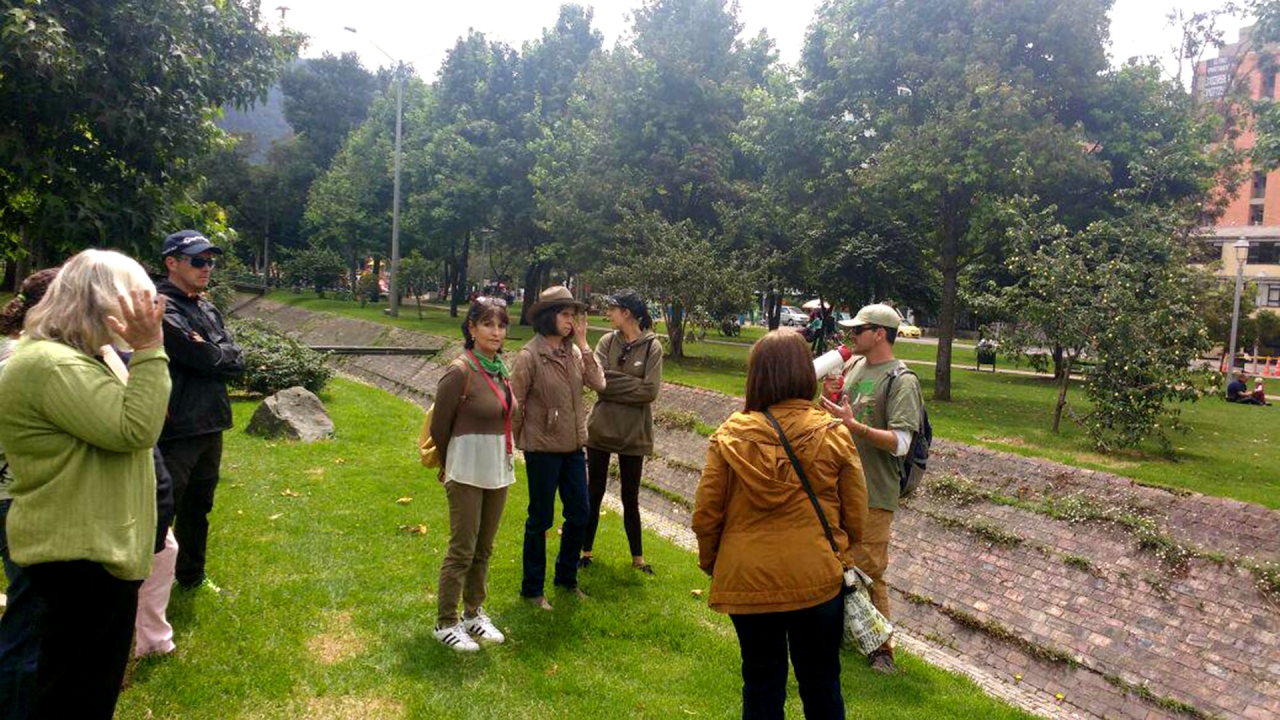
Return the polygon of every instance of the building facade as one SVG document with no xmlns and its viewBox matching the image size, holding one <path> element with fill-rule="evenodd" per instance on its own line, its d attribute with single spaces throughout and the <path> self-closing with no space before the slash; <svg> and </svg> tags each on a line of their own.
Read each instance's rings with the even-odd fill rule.
<svg viewBox="0 0 1280 720">
<path fill-rule="evenodd" d="M 1248 173 L 1223 213 L 1207 231 L 1212 254 L 1221 259 L 1221 276 L 1234 279 L 1238 266 L 1233 244 L 1242 238 L 1249 243 L 1248 256 L 1244 265 L 1244 278 L 1257 286 L 1256 305 L 1260 308 L 1280 309 L 1280 171 Z M 1277 100 L 1277 70 L 1280 66 L 1280 48 L 1272 47 L 1257 48 L 1250 40 L 1250 28 L 1241 29 L 1239 42 L 1223 47 L 1218 57 L 1200 62 L 1196 68 L 1192 91 L 1199 102 L 1219 103 L 1236 90 L 1253 100 L 1267 99 Z M 1246 127 L 1237 142 L 1242 149 L 1253 147 L 1255 137 L 1252 127 Z"/>
</svg>

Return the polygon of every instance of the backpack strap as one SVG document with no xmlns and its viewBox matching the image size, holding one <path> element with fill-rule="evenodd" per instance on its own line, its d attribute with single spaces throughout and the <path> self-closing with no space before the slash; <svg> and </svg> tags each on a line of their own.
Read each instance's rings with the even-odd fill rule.
<svg viewBox="0 0 1280 720">
<path fill-rule="evenodd" d="M 839 557 L 839 552 L 827 519 L 812 488 L 802 465 L 793 450 L 785 434 L 777 420 L 766 408 L 763 413 L 772 425 L 777 433 L 784 449 L 807 494 L 822 525 L 824 532 L 833 552 Z"/>
</svg>

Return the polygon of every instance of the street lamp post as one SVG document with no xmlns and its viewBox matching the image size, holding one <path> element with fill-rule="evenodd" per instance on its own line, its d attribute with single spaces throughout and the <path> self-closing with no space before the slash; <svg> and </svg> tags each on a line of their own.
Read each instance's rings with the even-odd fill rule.
<svg viewBox="0 0 1280 720">
<path fill-rule="evenodd" d="M 403 93 L 404 64 L 392 56 L 371 40 L 368 41 L 396 65 L 396 115 L 394 151 L 392 246 L 389 274 L 389 315 L 398 318 L 400 301 L 398 289 L 398 272 L 400 256 L 399 234 L 400 218 L 402 137 Z M 347 31 L 356 34 L 357 30 L 349 26 L 343 28 Z"/>
<path fill-rule="evenodd" d="M 1234 253 L 1237 265 L 1232 321 L 1229 348 L 1229 352 L 1224 379 L 1224 385 L 1230 383 L 1234 369 L 1241 298 L 1243 286 L 1243 272 L 1247 259 L 1249 244 L 1247 240 L 1242 237 L 1233 244 Z"/>
</svg>

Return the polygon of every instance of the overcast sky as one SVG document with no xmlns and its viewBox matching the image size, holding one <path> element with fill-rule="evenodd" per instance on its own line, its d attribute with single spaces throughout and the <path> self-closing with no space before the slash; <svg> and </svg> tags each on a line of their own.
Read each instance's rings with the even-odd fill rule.
<svg viewBox="0 0 1280 720">
<path fill-rule="evenodd" d="M 553 24 L 563 0 L 465 0 L 461 2 L 406 2 L 402 0 L 267 0 L 263 7 L 270 13 L 276 5 L 288 5 L 287 24 L 312 38 L 304 56 L 318 56 L 323 52 L 357 51 L 368 68 L 388 63 L 385 56 L 370 44 L 370 40 L 397 59 L 413 63 L 422 77 L 432 80 L 447 50 L 471 27 L 516 46 L 541 34 L 542 28 Z M 1116 0 L 1112 14 L 1112 60 L 1115 65 L 1135 55 L 1169 56 L 1169 49 L 1177 40 L 1177 32 L 1166 26 L 1165 17 L 1173 7 L 1189 12 L 1219 7 L 1223 0 Z M 798 59 L 807 27 L 820 0 L 738 0 L 746 36 L 753 36 L 764 26 L 777 44 L 782 61 L 794 64 Z M 588 3 L 595 8 L 594 24 L 603 34 L 608 48 L 631 27 L 627 15 L 641 0 L 598 0 Z M 1234 26 L 1225 36 L 1228 43 L 1237 39 Z M 356 27 L 358 35 L 343 31 L 344 26 Z"/>
</svg>

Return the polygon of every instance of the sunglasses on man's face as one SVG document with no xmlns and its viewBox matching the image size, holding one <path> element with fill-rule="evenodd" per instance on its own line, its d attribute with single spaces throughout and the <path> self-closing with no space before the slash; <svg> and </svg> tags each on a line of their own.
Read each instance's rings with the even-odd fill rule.
<svg viewBox="0 0 1280 720">
<path fill-rule="evenodd" d="M 205 258 L 197 256 L 188 257 L 188 261 L 191 266 L 196 269 L 202 269 L 206 267 L 212 268 L 216 266 L 217 262 L 216 258 Z"/>
</svg>

